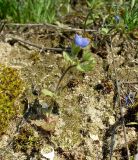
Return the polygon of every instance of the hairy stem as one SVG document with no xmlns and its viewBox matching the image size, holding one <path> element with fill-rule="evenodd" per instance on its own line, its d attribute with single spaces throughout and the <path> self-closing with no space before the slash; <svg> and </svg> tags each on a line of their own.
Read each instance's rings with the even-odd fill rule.
<svg viewBox="0 0 138 160">
<path fill-rule="evenodd" d="M 61 83 L 68 71 L 76 66 L 76 64 L 74 65 L 72 65 L 67 68 L 60 78 L 56 87 L 55 93 L 56 92 L 57 92 Z"/>
</svg>

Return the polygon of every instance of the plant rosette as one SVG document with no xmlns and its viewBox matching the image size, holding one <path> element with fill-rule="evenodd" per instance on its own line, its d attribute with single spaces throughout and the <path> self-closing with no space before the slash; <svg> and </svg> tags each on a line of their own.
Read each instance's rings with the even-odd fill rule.
<svg viewBox="0 0 138 160">
<path fill-rule="evenodd" d="M 50 160 L 54 160 L 54 156 L 55 156 L 53 147 L 49 146 L 44 146 L 41 150 L 41 155 L 45 158 L 49 159 Z"/>
</svg>

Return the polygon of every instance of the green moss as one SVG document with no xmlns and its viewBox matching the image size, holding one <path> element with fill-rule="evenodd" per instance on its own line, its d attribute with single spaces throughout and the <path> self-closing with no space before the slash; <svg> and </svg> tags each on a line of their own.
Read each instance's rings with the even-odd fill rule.
<svg viewBox="0 0 138 160">
<path fill-rule="evenodd" d="M 32 155 L 32 157 L 35 153 L 39 153 L 39 151 L 41 147 L 41 139 L 37 136 L 35 136 L 33 129 L 26 125 L 26 127 L 25 125 L 22 129 L 21 127 L 20 133 L 16 136 L 14 138 L 13 143 L 13 147 L 14 151 L 18 152 L 21 151 L 27 154 L 28 155 Z"/>
<path fill-rule="evenodd" d="M 17 70 L 10 67 L 6 67 L 6 66 L 0 64 L 0 116 L 1 114 L 0 119 L 0 135 L 4 133 L 5 132 L 8 125 L 11 119 L 16 115 L 18 106 L 14 103 L 17 102 L 17 99 L 22 92 L 23 88 L 23 81 L 21 79 Z"/>
</svg>

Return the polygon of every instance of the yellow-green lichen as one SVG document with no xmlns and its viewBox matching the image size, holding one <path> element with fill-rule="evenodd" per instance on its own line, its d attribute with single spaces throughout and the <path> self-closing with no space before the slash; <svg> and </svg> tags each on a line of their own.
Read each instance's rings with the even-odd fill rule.
<svg viewBox="0 0 138 160">
<path fill-rule="evenodd" d="M 23 88 L 23 81 L 21 79 L 17 70 L 13 68 L 5 66 L 0 64 L 0 116 L 1 114 L 0 119 L 0 135 L 4 133 L 5 132 L 8 125 L 11 119 L 16 115 L 17 111 L 17 104 L 15 104 L 17 101 L 17 99 L 22 92 Z"/>
</svg>

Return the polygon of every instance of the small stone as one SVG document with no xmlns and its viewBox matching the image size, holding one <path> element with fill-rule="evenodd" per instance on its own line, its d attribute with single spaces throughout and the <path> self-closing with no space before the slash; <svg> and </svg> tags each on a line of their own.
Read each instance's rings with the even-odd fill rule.
<svg viewBox="0 0 138 160">
<path fill-rule="evenodd" d="M 47 146 L 41 149 L 41 155 L 46 158 L 50 160 L 53 160 L 54 158 L 54 149 L 52 147 L 48 146 Z"/>
<path fill-rule="evenodd" d="M 4 135 L 1 137 L 0 146 L 6 146 L 8 143 L 8 136 L 6 135 Z"/>
<path fill-rule="evenodd" d="M 138 153 L 137 153 L 134 158 L 134 160 L 138 160 Z"/>
<path fill-rule="evenodd" d="M 99 141 L 99 139 L 98 135 L 96 135 L 90 134 L 90 138 L 94 141 Z"/>
<path fill-rule="evenodd" d="M 114 116 L 110 116 L 109 120 L 109 124 L 112 125 L 115 123 L 115 119 Z"/>
</svg>

